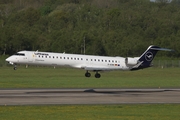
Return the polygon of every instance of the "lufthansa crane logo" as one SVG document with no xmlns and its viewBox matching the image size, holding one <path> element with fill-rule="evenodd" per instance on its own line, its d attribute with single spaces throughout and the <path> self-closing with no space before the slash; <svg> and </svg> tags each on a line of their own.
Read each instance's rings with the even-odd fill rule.
<svg viewBox="0 0 180 120">
<path fill-rule="evenodd" d="M 145 55 L 145 59 L 148 61 L 152 61 L 153 57 L 153 56 L 152 52 L 147 52 Z"/>
</svg>

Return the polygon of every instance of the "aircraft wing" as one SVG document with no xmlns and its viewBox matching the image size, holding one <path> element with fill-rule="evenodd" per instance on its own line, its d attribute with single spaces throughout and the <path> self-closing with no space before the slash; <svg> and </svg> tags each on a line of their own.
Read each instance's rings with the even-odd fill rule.
<svg viewBox="0 0 180 120">
<path fill-rule="evenodd" d="M 90 67 L 84 67 L 85 70 L 92 71 L 108 71 L 115 70 L 115 68 L 104 67 L 100 66 L 99 67 L 95 66 L 97 67 L 92 66 Z"/>
</svg>

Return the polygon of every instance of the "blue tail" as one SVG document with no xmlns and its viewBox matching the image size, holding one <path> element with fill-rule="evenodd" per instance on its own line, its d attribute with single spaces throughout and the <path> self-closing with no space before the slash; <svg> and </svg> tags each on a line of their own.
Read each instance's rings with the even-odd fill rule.
<svg viewBox="0 0 180 120">
<path fill-rule="evenodd" d="M 138 60 L 138 64 L 131 68 L 133 69 L 130 70 L 136 70 L 145 68 L 153 66 L 151 64 L 151 63 L 158 51 L 172 51 L 174 50 L 163 48 L 161 48 L 157 46 L 152 45 L 150 46 L 149 46 L 147 50 L 140 56 Z"/>
</svg>

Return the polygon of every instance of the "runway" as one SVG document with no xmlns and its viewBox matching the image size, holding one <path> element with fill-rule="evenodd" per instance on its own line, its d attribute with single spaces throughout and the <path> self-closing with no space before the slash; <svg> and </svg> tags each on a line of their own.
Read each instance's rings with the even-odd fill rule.
<svg viewBox="0 0 180 120">
<path fill-rule="evenodd" d="M 0 105 L 53 105 L 74 104 L 142 104 L 167 103 L 180 103 L 180 89 L 0 89 Z"/>
</svg>

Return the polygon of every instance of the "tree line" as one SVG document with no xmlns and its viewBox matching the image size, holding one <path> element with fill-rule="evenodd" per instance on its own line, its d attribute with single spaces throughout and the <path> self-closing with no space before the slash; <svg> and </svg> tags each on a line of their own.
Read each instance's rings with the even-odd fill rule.
<svg viewBox="0 0 180 120">
<path fill-rule="evenodd" d="M 166 52 L 161 52 L 161 56 L 179 57 L 180 55 L 180 4 L 179 0 L 174 0 L 170 3 L 165 2 L 163 1 L 154 3 L 147 0 L 27 0 L 0 0 L 0 55 L 10 55 L 21 50 L 32 50 L 47 51 L 60 52 L 84 54 L 84 45 L 85 47 L 85 54 L 118 56 L 139 56 L 148 46 L 153 44 L 158 46 L 170 48 L 174 49 L 176 52 L 172 53 Z"/>
</svg>

